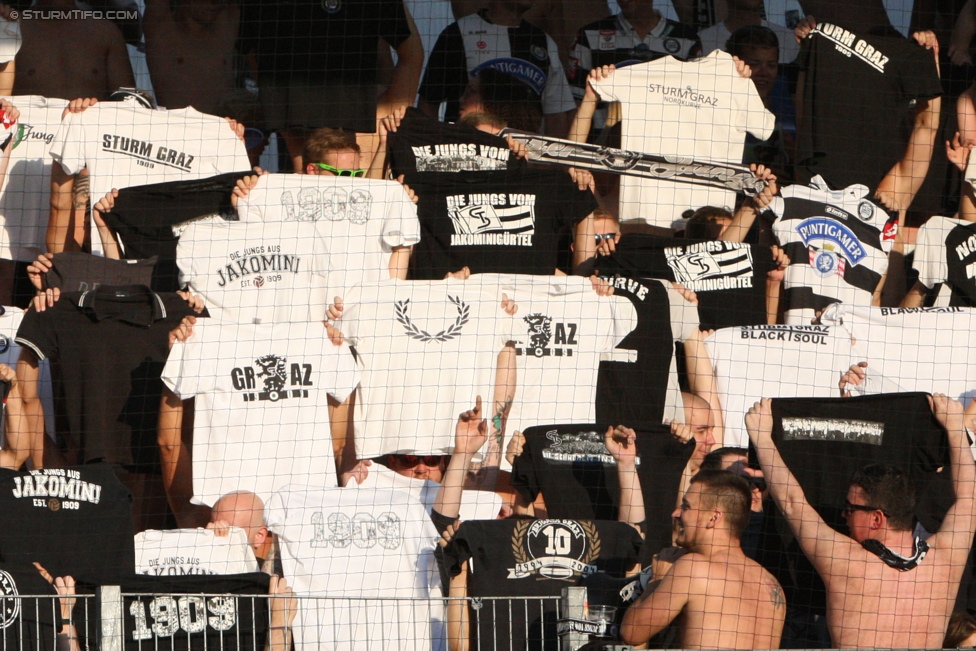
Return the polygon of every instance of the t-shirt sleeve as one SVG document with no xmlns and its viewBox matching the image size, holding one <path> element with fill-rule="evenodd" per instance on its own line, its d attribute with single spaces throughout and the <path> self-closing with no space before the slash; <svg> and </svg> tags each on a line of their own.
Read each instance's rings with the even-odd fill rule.
<svg viewBox="0 0 976 651">
<path fill-rule="evenodd" d="M 735 99 L 738 111 L 738 126 L 747 131 L 760 140 L 766 140 L 771 136 L 775 127 L 775 116 L 769 111 L 765 107 L 752 79 L 741 78 L 735 70 L 734 63 L 729 62 L 732 69 L 732 74 L 736 75 L 733 86 Z"/>
<path fill-rule="evenodd" d="M 202 392 L 200 385 L 202 367 L 199 358 L 200 346 L 194 341 L 183 342 L 176 341 L 171 349 L 163 369 L 161 377 L 167 388 L 180 398 L 184 400 L 191 398 Z"/>
<path fill-rule="evenodd" d="M 430 513 L 431 522 L 439 534 L 443 534 L 449 526 L 453 525 L 457 520 L 457 518 L 448 517 L 442 514 L 435 509 L 432 509 Z"/>
<path fill-rule="evenodd" d="M 946 233 L 944 229 L 936 227 L 933 219 L 919 227 L 913 262 L 913 267 L 919 274 L 918 281 L 931 290 L 935 285 L 946 281 L 948 274 L 945 240 Z"/>
<path fill-rule="evenodd" d="M 420 241 L 420 230 L 417 207 L 404 191 L 397 191 L 391 192 L 390 204 L 383 227 L 383 243 L 390 247 L 411 246 Z"/>
<path fill-rule="evenodd" d="M 443 30 L 430 54 L 424 76 L 419 89 L 419 95 L 425 102 L 434 103 L 459 99 L 469 81 L 462 37 L 457 23 L 453 23 Z"/>
<path fill-rule="evenodd" d="M 799 52 L 795 61 L 800 71 L 807 71 L 813 59 L 813 40 L 809 34 L 799 44 Z"/>
<path fill-rule="evenodd" d="M 15 338 L 16 343 L 31 349 L 40 361 L 50 357 L 57 357 L 59 352 L 57 334 L 53 326 L 56 318 L 56 309 L 51 309 L 44 312 L 38 312 L 34 310 L 30 310 L 25 313 Z"/>
<path fill-rule="evenodd" d="M 272 495 L 267 504 L 265 514 L 267 526 L 280 536 L 286 520 L 287 510 L 284 499 L 281 494 L 276 492 Z"/>
<path fill-rule="evenodd" d="M 670 304 L 672 335 L 677 341 L 685 341 L 698 331 L 700 318 L 696 306 L 690 302 L 668 282 L 662 282 L 667 291 Z"/>
<path fill-rule="evenodd" d="M 964 174 L 964 181 L 976 187 L 976 157 L 971 156 L 968 164 Z"/>
<path fill-rule="evenodd" d="M 529 503 L 533 503 L 539 495 L 541 488 L 532 460 L 529 448 L 529 441 L 527 440 L 521 454 L 513 460 L 510 481 L 511 487 Z"/>
<path fill-rule="evenodd" d="M 335 325 L 343 334 L 346 340 L 350 345 L 355 346 L 359 343 L 360 332 L 359 323 L 359 318 L 361 298 L 361 289 L 357 286 L 348 291 L 348 295 L 337 297 L 342 299 L 343 303 L 343 310 L 340 318 L 336 320 Z M 331 297 L 328 304 L 331 306 L 335 297 Z"/>
<path fill-rule="evenodd" d="M 176 259 L 179 275 L 179 283 L 181 288 L 193 284 L 197 274 L 194 265 L 194 261 L 199 256 L 195 255 L 194 246 L 194 240 L 195 227 L 191 224 L 183 232 L 177 245 Z"/>
<path fill-rule="evenodd" d="M 478 547 L 477 540 L 479 536 L 477 529 L 477 522 L 463 522 L 451 542 L 444 549 L 444 563 L 447 574 L 451 577 L 457 576 L 462 570 L 462 565 L 473 556 L 472 550 Z"/>
<path fill-rule="evenodd" d="M 68 115 L 59 128 L 52 143 L 50 152 L 53 159 L 63 167 L 65 172 L 70 175 L 79 173 L 86 165 L 85 146 L 87 142 L 87 135 L 82 115 Z"/>
<path fill-rule="evenodd" d="M 637 327 L 638 323 L 638 314 L 633 304 L 628 298 L 620 296 L 611 296 L 610 307 L 613 325 L 612 336 L 604 350 L 608 351 L 613 349 Z"/>
<path fill-rule="evenodd" d="M 902 93 L 907 98 L 926 99 L 943 95 L 943 90 L 934 57 L 930 51 L 911 41 L 909 53 L 900 69 L 900 77 Z"/>
<path fill-rule="evenodd" d="M 387 0 L 377 7 L 381 21 L 379 27 L 379 36 L 395 49 L 412 35 L 404 6 L 403 0 Z"/>
<path fill-rule="evenodd" d="M 627 71 L 615 70 L 612 74 L 600 81 L 593 83 L 594 88 L 599 94 L 604 101 L 620 101 L 626 103 L 628 95 L 630 76 Z"/>
<path fill-rule="evenodd" d="M 341 402 L 346 400 L 359 384 L 360 380 L 360 372 L 348 344 L 344 343 L 340 346 L 331 348 L 332 353 L 331 366 L 327 369 L 323 369 L 325 382 L 329 395 Z M 323 339 L 325 334 L 323 330 Z"/>
<path fill-rule="evenodd" d="M 559 173 L 560 181 L 552 189 L 554 196 L 558 197 L 559 202 L 556 213 L 557 225 L 560 229 L 573 227 L 599 207 L 599 205 L 590 190 L 579 190 L 567 174 Z"/>
<path fill-rule="evenodd" d="M 553 40 L 547 36 L 548 53 L 550 65 L 549 73 L 543 93 L 542 101 L 544 114 L 548 115 L 571 111 L 577 107 L 560 59 L 558 50 Z"/>
</svg>

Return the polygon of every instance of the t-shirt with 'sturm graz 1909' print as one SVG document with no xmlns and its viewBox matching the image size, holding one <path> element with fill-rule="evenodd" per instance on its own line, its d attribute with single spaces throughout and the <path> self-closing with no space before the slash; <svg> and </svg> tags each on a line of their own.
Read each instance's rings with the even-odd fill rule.
<svg viewBox="0 0 976 651">
<path fill-rule="evenodd" d="M 870 196 L 868 187 L 861 185 L 853 185 L 840 190 L 832 191 L 820 177 L 813 179 L 810 186 L 793 185 L 783 188 L 780 195 L 774 198 L 768 209 L 776 215 L 773 231 L 790 260 L 785 276 L 783 297 L 786 323 L 810 324 L 817 314 L 832 303 L 841 302 L 869 306 L 878 285 L 888 268 L 888 253 L 893 245 L 897 230 L 897 215 L 892 214 Z"/>
<path fill-rule="evenodd" d="M 76 174 L 87 167 L 90 179 L 90 194 L 96 201 L 112 190 L 153 183 L 206 178 L 210 176 L 251 169 L 244 142 L 238 137 L 226 119 L 201 113 L 191 107 L 172 111 L 146 109 L 129 101 L 101 103 L 77 114 L 69 114 L 57 132 L 51 146 L 51 155 L 67 174 Z M 102 251 L 99 238 L 92 238 L 93 252 Z"/>
<path fill-rule="evenodd" d="M 598 206 L 590 191 L 580 191 L 565 172 L 519 168 L 504 171 L 407 174 L 406 181 L 419 197 L 418 214 L 421 226 L 421 240 L 414 248 L 410 261 L 411 279 L 438 280 L 466 266 L 474 273 L 511 273 L 553 275 L 558 264 L 560 236 L 593 211 Z"/>
<path fill-rule="evenodd" d="M 389 162 L 394 176 L 415 172 L 442 172 L 502 170 L 523 165 L 510 149 L 505 139 L 466 125 L 441 122 L 412 107 L 407 110 L 396 131 L 390 133 L 388 137 Z"/>
<path fill-rule="evenodd" d="M 747 132 L 761 139 L 767 139 L 773 132 L 775 118 L 764 106 L 753 82 L 740 76 L 730 55 L 719 50 L 703 58 L 682 62 L 672 56 L 615 70 L 612 75 L 592 84 L 604 100 L 620 101 L 622 105 L 622 149 L 673 158 L 678 162 L 691 165 L 696 162 L 737 163 L 742 160 Z M 620 219 L 625 220 L 639 219 L 653 225 L 668 227 L 688 209 L 696 209 L 704 205 L 734 207 L 736 194 L 731 190 L 677 183 L 669 179 L 652 179 L 622 176 L 620 192 Z"/>
<path fill-rule="evenodd" d="M 931 51 L 898 34 L 880 35 L 853 32 L 842 25 L 824 22 L 817 25 L 802 42 L 797 62 L 804 74 L 803 105 L 796 108 L 805 117 L 797 131 L 797 176 L 804 182 L 819 174 L 833 187 L 863 184 L 873 189 L 905 154 L 915 102 L 938 96 L 943 93 L 935 58 Z"/>
<path fill-rule="evenodd" d="M 841 376 L 857 361 L 848 332 L 835 326 L 760 325 L 720 329 L 704 341 L 715 374 L 718 397 L 723 410 L 725 433 L 724 446 L 748 447 L 749 441 L 743 418 L 756 401 L 772 397 L 831 397 L 839 394 L 838 384 Z"/>
</svg>

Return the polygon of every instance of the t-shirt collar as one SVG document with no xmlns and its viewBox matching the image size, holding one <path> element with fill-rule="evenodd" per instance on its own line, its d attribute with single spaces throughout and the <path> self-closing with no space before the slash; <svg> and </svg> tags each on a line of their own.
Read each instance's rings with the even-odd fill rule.
<svg viewBox="0 0 976 651">
<path fill-rule="evenodd" d="M 624 16 L 622 12 L 617 14 L 617 20 L 622 32 L 633 37 L 635 41 L 642 42 L 634 28 Z M 645 40 L 651 38 L 661 38 L 667 25 L 667 19 L 662 15 L 657 24 L 648 34 Z"/>
<path fill-rule="evenodd" d="M 101 286 L 81 293 L 77 300 L 78 307 L 92 314 L 96 320 L 114 319 L 138 326 L 149 327 L 156 321 L 166 318 L 167 314 L 161 297 L 144 285 L 128 285 L 126 286 Z"/>
</svg>

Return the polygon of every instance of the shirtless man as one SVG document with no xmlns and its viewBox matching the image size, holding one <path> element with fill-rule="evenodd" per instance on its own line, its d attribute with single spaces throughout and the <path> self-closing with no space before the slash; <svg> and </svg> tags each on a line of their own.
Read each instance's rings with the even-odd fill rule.
<svg viewBox="0 0 976 651">
<path fill-rule="evenodd" d="M 782 589 L 774 577 L 759 565 L 746 557 L 741 548 L 740 537 L 748 523 L 751 498 L 748 482 L 728 471 L 705 470 L 696 474 L 674 516 L 677 520 L 677 544 L 690 552 L 677 560 L 656 586 L 651 585 L 625 614 L 620 631 L 622 639 L 631 644 L 643 644 L 681 615 L 679 622 L 679 646 L 685 649 L 759 649 L 778 648 L 786 612 L 786 604 Z"/>
<path fill-rule="evenodd" d="M 785 464 L 772 439 L 773 418 L 770 399 L 755 404 L 746 417 L 746 424 L 772 495 L 785 516 L 802 549 L 821 576 L 827 591 L 827 622 L 834 648 L 940 648 L 945 634 L 976 527 L 974 500 L 976 469 L 965 431 L 961 404 L 938 393 L 930 398 L 933 413 L 948 433 L 953 487 L 957 498 L 945 516 L 940 530 L 923 542 L 913 535 L 914 492 L 903 472 L 893 467 L 876 465 L 857 471 L 852 479 L 844 514 L 852 536 L 846 537 L 829 527 L 805 498 L 802 488 Z"/>
<path fill-rule="evenodd" d="M 143 24 L 146 42 L 146 57 L 158 103 L 170 109 L 176 109 L 191 106 L 202 112 L 217 115 L 221 103 L 234 89 L 234 50 L 240 22 L 240 8 L 229 0 L 147 0 Z"/>
<path fill-rule="evenodd" d="M 122 32 L 109 20 L 70 18 L 43 19 L 44 11 L 69 11 L 77 9 L 73 0 L 40 0 L 32 9 L 39 18 L 21 21 L 23 44 L 15 59 L 17 72 L 14 83 L 14 95 L 34 95 L 70 99 L 85 97 L 93 97 L 103 100 L 120 87 L 135 87 L 135 82 Z"/>
</svg>

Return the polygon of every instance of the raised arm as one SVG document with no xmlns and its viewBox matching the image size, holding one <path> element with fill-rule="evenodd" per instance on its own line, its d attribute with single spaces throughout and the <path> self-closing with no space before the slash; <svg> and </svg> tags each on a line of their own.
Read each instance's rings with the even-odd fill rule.
<svg viewBox="0 0 976 651">
<path fill-rule="evenodd" d="M 803 551 L 826 583 L 830 576 L 843 574 L 851 556 L 850 549 L 839 549 L 840 546 L 853 547 L 851 540 L 835 531 L 821 519 L 818 513 L 807 501 L 803 491 L 795 477 L 786 465 L 772 439 L 773 418 L 770 399 L 764 399 L 752 406 L 745 419 L 746 426 L 772 497 L 787 520 Z"/>
<path fill-rule="evenodd" d="M 490 491 L 496 491 L 499 478 L 507 422 L 515 396 L 517 384 L 516 351 L 510 341 L 497 356 L 495 383 L 493 391 L 493 410 L 490 421 L 487 445 L 481 462 L 473 464 L 468 475 L 466 487 L 470 489 Z M 510 305 L 506 310 L 511 315 L 518 307 L 503 294 L 503 305 Z"/>
<path fill-rule="evenodd" d="M 438 491 L 433 507 L 434 511 L 447 518 L 458 519 L 464 484 L 474 455 L 483 445 L 487 439 L 487 421 L 482 418 L 482 401 L 480 396 L 477 396 L 475 408 L 461 414 L 456 425 L 455 447 L 447 468 L 444 473 L 441 487 Z"/>
<path fill-rule="evenodd" d="M 644 522 L 646 518 L 642 491 L 637 471 L 636 434 L 633 429 L 620 425 L 615 428 L 610 427 L 605 434 L 605 444 L 607 449 L 616 462 L 618 478 L 620 486 L 620 499 L 618 513 L 618 520 L 635 526 Z"/>
<path fill-rule="evenodd" d="M 976 468 L 970 448 L 969 438 L 965 430 L 963 408 L 960 403 L 941 394 L 935 394 L 929 398 L 934 415 L 947 431 L 950 451 L 951 477 L 956 500 L 946 514 L 938 533 L 931 537 L 928 543 L 935 548 L 951 550 L 953 566 L 961 572 L 965 564 L 976 528 Z"/>
<path fill-rule="evenodd" d="M 921 186 L 928 172 L 939 128 L 941 111 L 941 96 L 925 99 L 919 99 L 916 105 L 914 127 L 902 159 L 898 161 L 879 184 L 876 193 L 877 198 L 889 209 L 902 211 L 908 209 Z M 933 52 L 938 70 L 939 45 L 934 33 L 927 31 L 913 34 L 914 39 L 921 45 Z"/>
<path fill-rule="evenodd" d="M 765 189 L 758 195 L 743 202 L 739 209 L 734 213 L 732 222 L 718 238 L 723 241 L 743 242 L 752 227 L 755 220 L 766 208 L 772 201 L 779 191 L 776 176 L 763 165 L 751 164 L 751 168 L 756 178 L 765 179 L 768 183 Z"/>
<path fill-rule="evenodd" d="M 705 400 L 710 406 L 714 427 L 713 435 L 718 446 L 722 446 L 724 442 L 724 413 L 718 393 L 717 383 L 713 367 L 704 340 L 710 336 L 715 331 L 701 331 L 695 328 L 691 335 L 687 337 L 683 343 L 687 375 L 691 392 Z"/>
<path fill-rule="evenodd" d="M 598 82 L 611 76 L 616 68 L 612 65 L 595 67 L 588 74 L 584 95 L 571 123 L 567 139 L 577 142 L 586 143 L 592 126 L 592 120 L 600 101 L 600 97 L 593 87 L 590 82 Z"/>
</svg>

